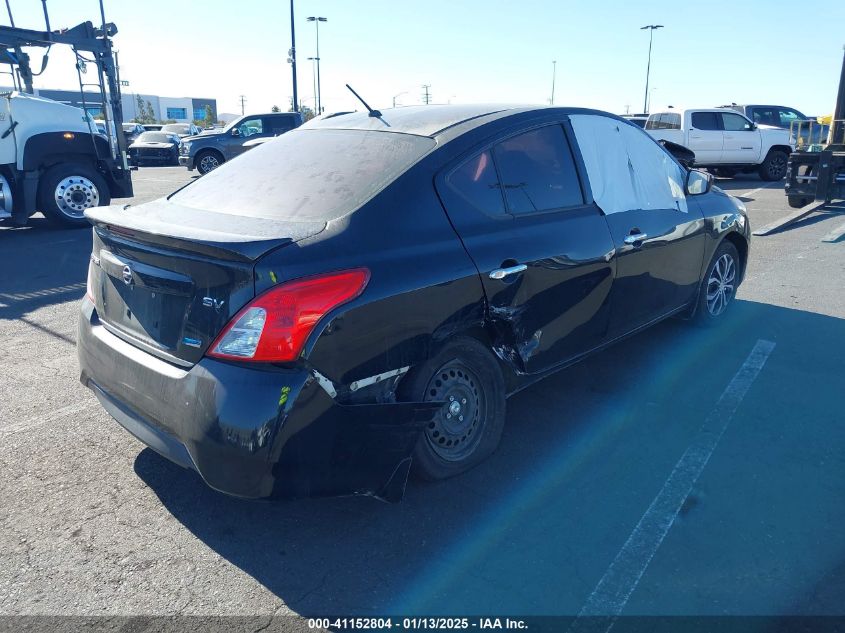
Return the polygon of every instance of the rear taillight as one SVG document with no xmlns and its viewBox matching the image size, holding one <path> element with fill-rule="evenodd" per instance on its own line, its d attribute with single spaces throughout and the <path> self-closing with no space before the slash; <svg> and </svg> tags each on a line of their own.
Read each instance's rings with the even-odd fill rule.
<svg viewBox="0 0 845 633">
<path fill-rule="evenodd" d="M 289 362 L 298 358 L 307 339 L 314 327 L 329 311 L 361 295 L 369 279 L 369 271 L 365 269 L 354 269 L 294 280 L 279 285 L 261 294 L 239 311 L 212 344 L 208 353 L 210 357 L 266 362 Z"/>
</svg>

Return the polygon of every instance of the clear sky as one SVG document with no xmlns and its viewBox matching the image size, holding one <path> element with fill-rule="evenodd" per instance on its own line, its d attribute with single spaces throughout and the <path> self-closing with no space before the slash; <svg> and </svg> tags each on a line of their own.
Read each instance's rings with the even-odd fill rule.
<svg viewBox="0 0 845 633">
<path fill-rule="evenodd" d="M 420 104 L 423 84 L 430 84 L 434 103 L 506 102 L 547 104 L 551 95 L 553 60 L 557 61 L 555 104 L 596 107 L 618 113 L 642 111 L 649 35 L 640 26 L 660 23 L 666 27 L 655 32 L 651 79 L 653 108 L 666 105 L 707 107 L 729 103 L 773 103 L 792 106 L 810 115 L 832 113 L 845 40 L 845 0 L 702 0 L 698 1 L 628 0 L 295 0 L 299 95 L 304 103 L 313 104 L 312 63 L 305 58 L 315 55 L 314 24 L 305 21 L 310 14 L 329 18 L 319 29 L 323 102 L 327 111 L 361 108 L 344 86 L 348 82 L 375 107 L 389 107 L 395 95 L 401 105 Z M 114 46 L 119 50 L 122 78 L 132 82 L 125 90 L 176 97 L 216 97 L 220 112 L 240 112 L 239 94 L 245 94 L 247 112 L 267 111 L 275 103 L 286 109 L 292 92 L 290 65 L 285 61 L 290 44 L 290 17 L 288 0 L 197 1 L 105 0 L 106 18 L 119 26 Z M 48 0 L 52 28 L 69 27 L 85 20 L 99 21 L 98 0 Z M 35 80 L 37 88 L 74 87 L 76 80 L 71 54 L 55 49 L 46 72 Z M 43 29 L 40 0 L 10 0 L 17 27 Z M 34 68 L 40 67 L 40 52 L 33 52 Z"/>
</svg>

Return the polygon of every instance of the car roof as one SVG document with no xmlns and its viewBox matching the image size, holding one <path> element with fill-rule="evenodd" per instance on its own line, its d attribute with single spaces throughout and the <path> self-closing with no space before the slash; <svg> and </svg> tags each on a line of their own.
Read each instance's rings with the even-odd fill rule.
<svg viewBox="0 0 845 633">
<path fill-rule="evenodd" d="M 357 112 L 310 121 L 299 128 L 300 130 L 317 129 L 345 129 L 395 132 L 435 138 L 444 135 L 447 131 L 462 133 L 501 117 L 524 112 L 558 109 L 563 113 L 585 110 L 572 108 L 555 108 L 551 106 L 545 106 L 473 104 L 474 105 L 437 105 L 407 106 L 381 110 L 381 117 L 372 117 L 366 112 Z"/>
</svg>

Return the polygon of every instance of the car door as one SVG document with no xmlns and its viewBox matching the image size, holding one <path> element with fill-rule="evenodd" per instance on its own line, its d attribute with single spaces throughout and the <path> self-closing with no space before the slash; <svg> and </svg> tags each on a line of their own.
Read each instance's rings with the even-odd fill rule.
<svg viewBox="0 0 845 633">
<path fill-rule="evenodd" d="M 711 165 L 725 162 L 722 155 L 724 142 L 721 119 L 718 112 L 706 111 L 690 112 L 690 126 L 688 132 L 688 147 L 696 154 L 696 164 Z"/>
<path fill-rule="evenodd" d="M 266 136 L 266 129 L 263 117 L 253 117 L 241 121 L 234 129 L 238 130 L 237 136 L 232 135 L 227 142 L 227 146 L 228 158 L 233 158 L 247 150 L 249 147 L 244 147 L 244 143 L 262 136 Z"/>
<path fill-rule="evenodd" d="M 579 173 L 580 158 L 572 150 L 563 122 L 558 121 L 497 139 L 447 168 L 436 179 L 438 192 L 450 218 L 480 274 L 488 304 L 488 315 L 500 353 L 527 373 L 538 373 L 592 349 L 605 340 L 609 315 L 608 300 L 613 278 L 612 240 L 600 210 L 584 194 Z"/>
<path fill-rule="evenodd" d="M 584 114 L 570 117 L 586 168 L 593 198 L 605 214 L 615 250 L 616 270 L 611 295 L 610 338 L 618 337 L 665 315 L 688 303 L 697 291 L 704 254 L 705 239 L 703 215 L 694 201 L 688 201 L 684 193 L 686 171 L 659 145 L 641 130 L 618 119 L 600 115 Z"/>
<path fill-rule="evenodd" d="M 724 144 L 723 148 L 724 162 L 729 163 L 750 164 L 759 163 L 762 143 L 760 131 L 745 117 L 739 114 L 731 112 L 723 112 L 719 114 L 722 121 Z"/>
</svg>

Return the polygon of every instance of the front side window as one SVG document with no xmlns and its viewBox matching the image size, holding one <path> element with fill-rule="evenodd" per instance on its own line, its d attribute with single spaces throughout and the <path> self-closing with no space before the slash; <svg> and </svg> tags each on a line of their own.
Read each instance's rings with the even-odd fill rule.
<svg viewBox="0 0 845 633">
<path fill-rule="evenodd" d="M 246 137 L 263 134 L 264 128 L 262 118 L 256 118 L 243 121 L 237 126 L 241 136 Z"/>
<path fill-rule="evenodd" d="M 490 151 L 485 151 L 464 163 L 452 172 L 447 179 L 450 186 L 460 195 L 475 207 L 490 215 L 505 215 L 505 208 L 500 185 Z"/>
<path fill-rule="evenodd" d="M 705 131 L 712 131 L 721 130 L 721 121 L 719 117 L 719 113 L 713 112 L 694 112 L 691 116 L 691 123 L 693 128 Z"/>
<path fill-rule="evenodd" d="M 805 116 L 793 110 L 782 108 L 779 111 L 779 119 L 781 127 L 789 128 L 792 122 L 797 121 L 806 120 Z"/>
<path fill-rule="evenodd" d="M 493 150 L 509 212 L 516 215 L 563 208 L 583 204 L 583 198 L 571 151 L 561 125 L 551 125 L 512 137 L 496 145 Z"/>
<path fill-rule="evenodd" d="M 721 113 L 724 131 L 747 131 L 751 129 L 751 127 L 748 120 L 737 114 L 725 113 Z"/>
<path fill-rule="evenodd" d="M 660 145 L 645 133 L 608 117 L 593 115 L 574 115 L 570 117 L 586 168 L 595 202 L 607 214 L 643 209 L 676 209 L 683 212 L 688 211 L 684 192 L 685 172 Z"/>
</svg>

